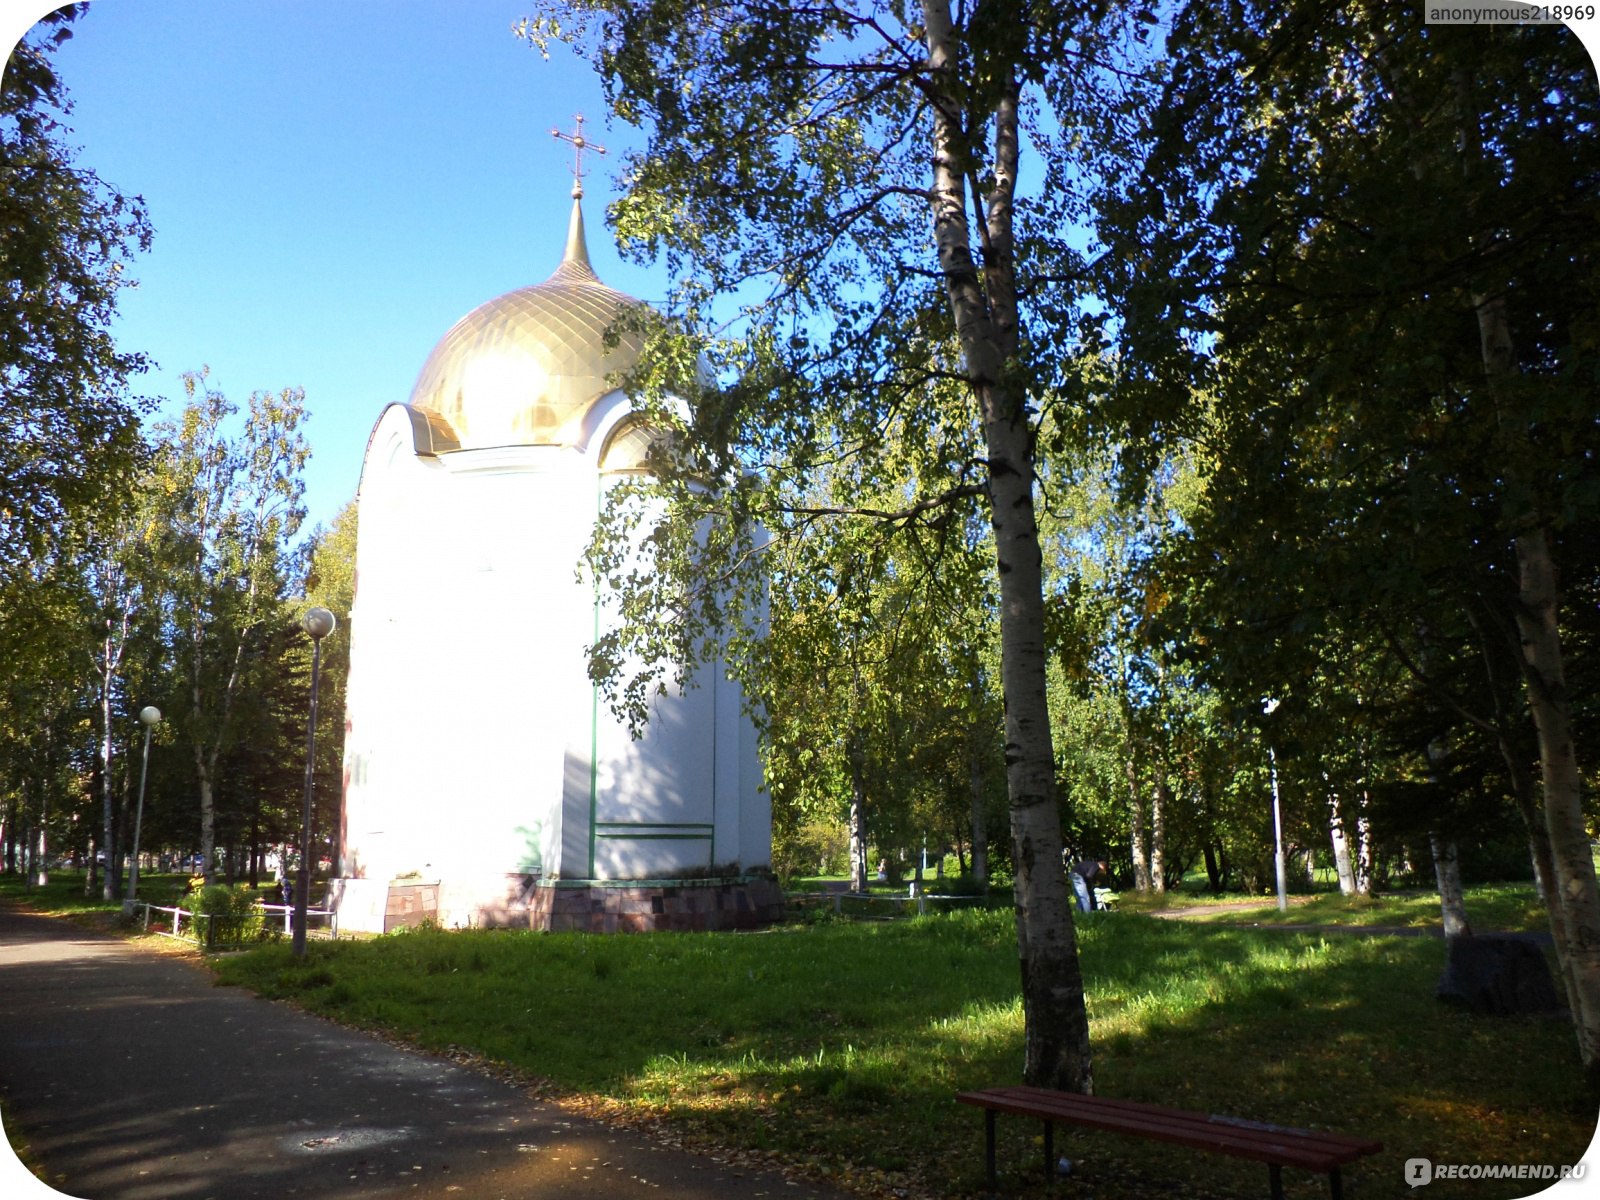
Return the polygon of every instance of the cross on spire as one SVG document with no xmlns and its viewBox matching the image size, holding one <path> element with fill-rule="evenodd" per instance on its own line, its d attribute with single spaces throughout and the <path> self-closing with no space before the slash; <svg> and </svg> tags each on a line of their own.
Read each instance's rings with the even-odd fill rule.
<svg viewBox="0 0 1600 1200">
<path fill-rule="evenodd" d="M 585 119 L 582 114 L 575 114 L 575 131 L 571 134 L 567 134 L 557 129 L 551 129 L 551 135 L 558 140 L 564 140 L 573 145 L 575 151 L 573 172 L 574 176 L 572 195 L 575 200 L 583 196 L 582 178 L 585 173 L 582 166 L 583 153 L 587 149 L 601 155 L 607 154 L 606 148 L 587 139 L 583 134 L 583 126 Z"/>
</svg>

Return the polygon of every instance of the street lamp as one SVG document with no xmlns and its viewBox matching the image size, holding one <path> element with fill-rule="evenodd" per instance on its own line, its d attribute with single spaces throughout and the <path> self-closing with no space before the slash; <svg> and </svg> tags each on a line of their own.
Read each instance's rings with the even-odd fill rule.
<svg viewBox="0 0 1600 1200">
<path fill-rule="evenodd" d="M 123 909 L 131 911 L 137 892 L 142 814 L 148 768 L 148 757 L 152 732 L 155 725 L 161 722 L 162 714 L 156 706 L 146 706 L 140 712 L 138 718 L 145 728 L 145 733 L 140 785 L 136 810 L 136 821 L 132 844 L 132 858 Z"/>
<path fill-rule="evenodd" d="M 1280 795 L 1273 742 L 1269 733 L 1267 740 L 1272 796 L 1275 849 L 1275 865 L 1278 907 L 1280 912 L 1287 912 L 1286 877 L 1286 866 L 1283 840 Z M 1279 707 L 1279 700 L 1272 698 L 1265 701 L 1263 705 L 1264 714 L 1270 716 Z"/>
<path fill-rule="evenodd" d="M 298 958 L 305 955 L 307 913 L 310 881 L 311 833 L 315 740 L 321 641 L 335 630 L 337 623 L 335 615 L 323 607 L 313 607 L 305 615 L 301 624 L 314 643 L 308 726 L 302 829 L 300 843 L 300 860 L 293 919 L 293 955 Z"/>
</svg>

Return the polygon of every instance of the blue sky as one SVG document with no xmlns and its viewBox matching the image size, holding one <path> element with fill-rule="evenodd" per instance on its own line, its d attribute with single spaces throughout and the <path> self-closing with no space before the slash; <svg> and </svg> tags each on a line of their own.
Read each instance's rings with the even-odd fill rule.
<svg viewBox="0 0 1600 1200">
<path fill-rule="evenodd" d="M 608 126 L 599 80 L 586 65 L 556 49 L 548 62 L 510 32 L 513 22 L 536 8 L 522 0 L 95 0 L 56 59 L 76 105 L 70 121 L 81 162 L 125 193 L 144 196 L 156 232 L 152 250 L 136 262 L 137 291 L 124 292 L 116 337 L 124 348 L 146 351 L 158 365 L 136 385 L 141 393 L 181 404 L 181 372 L 210 364 L 213 384 L 240 403 L 253 391 L 305 388 L 313 456 L 307 475 L 310 521 L 326 523 L 355 494 L 367 436 L 386 403 L 405 401 L 431 347 L 462 314 L 496 295 L 547 278 L 561 257 L 570 205 L 572 149 L 549 136 L 552 126 L 570 131 L 577 111 L 587 116 L 586 134 L 613 152 L 585 158 L 585 210 L 593 266 L 608 284 L 650 301 L 666 294 L 665 276 L 621 264 L 603 222 L 628 130 Z M 48 0 L 0 0 L 7 43 L 48 8 Z"/>
<path fill-rule="evenodd" d="M 549 136 L 582 111 L 589 135 L 612 152 L 585 160 L 590 258 L 606 283 L 649 301 L 667 293 L 665 274 L 621 264 L 604 224 L 604 206 L 616 195 L 612 180 L 634 132 L 607 121 L 599 80 L 588 67 L 557 47 L 548 62 L 510 32 L 513 22 L 536 11 L 536 0 L 94 0 L 57 59 L 76 106 L 71 121 L 82 162 L 125 193 L 144 196 L 155 228 L 154 248 L 135 265 L 138 290 L 124 293 L 117 335 L 123 348 L 149 353 L 157 365 L 138 385 L 141 393 L 181 404 L 181 372 L 209 364 L 214 384 L 240 403 L 254 390 L 301 386 L 306 392 L 313 457 L 307 476 L 310 521 L 325 523 L 355 495 L 367 436 L 386 403 L 405 401 L 431 347 L 460 316 L 487 299 L 547 277 L 559 260 L 571 201 L 570 149 Z M 49 0 L 0 0 L 0 34 L 9 44 L 50 5 Z M 1580 30 L 1594 52 L 1600 20 Z"/>
</svg>

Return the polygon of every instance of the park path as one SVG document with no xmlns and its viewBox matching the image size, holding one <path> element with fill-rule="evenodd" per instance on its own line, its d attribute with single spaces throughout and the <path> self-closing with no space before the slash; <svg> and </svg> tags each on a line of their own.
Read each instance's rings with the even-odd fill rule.
<svg viewBox="0 0 1600 1200">
<path fill-rule="evenodd" d="M 431 1200 L 684 1198 L 690 1200 L 779 1197 L 844 1200 L 844 1194 L 655 1144 L 639 1134 L 587 1120 L 530 1096 L 526 1090 L 437 1057 L 403 1049 L 239 989 L 215 987 L 207 973 L 185 959 L 149 952 L 67 922 L 0 908 L 0 1089 L 9 1133 L 19 1137 L 35 1167 L 56 1190 L 79 1200 L 345 1200 L 404 1197 Z"/>
</svg>

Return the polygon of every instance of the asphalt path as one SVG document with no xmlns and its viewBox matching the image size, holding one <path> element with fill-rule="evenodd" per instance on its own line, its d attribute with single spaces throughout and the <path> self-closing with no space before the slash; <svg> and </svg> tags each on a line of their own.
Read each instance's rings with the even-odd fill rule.
<svg viewBox="0 0 1600 1200">
<path fill-rule="evenodd" d="M 681 1197 L 690 1200 L 775 1197 L 845 1200 L 845 1194 L 656 1144 L 643 1135 L 580 1118 L 513 1085 L 444 1059 L 401 1048 L 239 989 L 215 987 L 204 969 L 62 921 L 0 909 L 0 1105 L 33 1166 L 57 1193 L 85 1200 L 263 1200 L 409 1197 L 462 1200 L 570 1197 L 580 1200 Z M 22 1196 L 15 1159 L 0 1147 L 11 1173 L 0 1170 L 0 1196 Z"/>
</svg>

